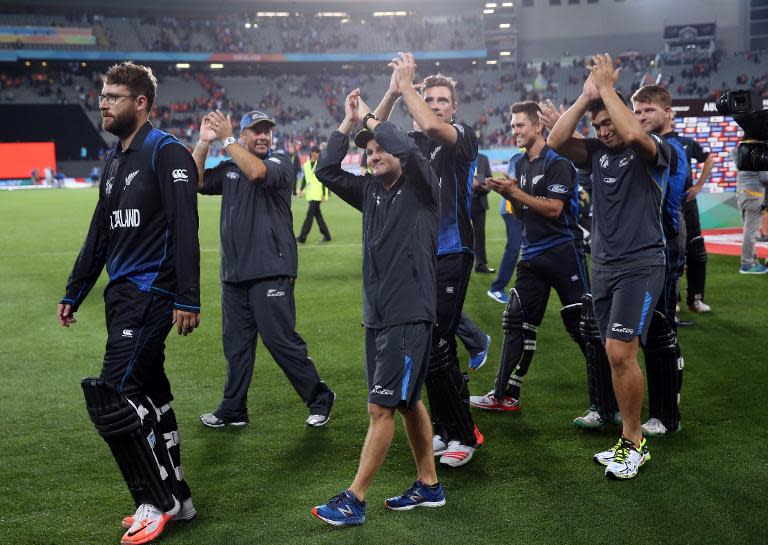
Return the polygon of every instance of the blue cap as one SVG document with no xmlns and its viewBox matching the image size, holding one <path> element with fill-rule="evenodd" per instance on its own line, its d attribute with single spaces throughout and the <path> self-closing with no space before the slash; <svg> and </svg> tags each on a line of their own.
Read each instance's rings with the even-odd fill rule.
<svg viewBox="0 0 768 545">
<path fill-rule="evenodd" d="M 250 111 L 241 118 L 240 125 L 240 130 L 242 131 L 255 125 L 263 122 L 268 123 L 272 126 L 275 126 L 276 124 L 270 116 L 263 112 L 259 111 Z"/>
</svg>

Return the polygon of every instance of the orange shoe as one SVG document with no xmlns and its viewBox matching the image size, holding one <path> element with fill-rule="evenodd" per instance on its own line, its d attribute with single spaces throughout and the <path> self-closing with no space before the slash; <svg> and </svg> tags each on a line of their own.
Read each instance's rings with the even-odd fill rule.
<svg viewBox="0 0 768 545">
<path fill-rule="evenodd" d="M 194 519 L 196 515 L 196 510 L 192 502 L 191 498 L 187 498 L 182 504 L 178 512 L 172 516 L 172 521 L 188 521 Z M 122 526 L 127 529 L 133 525 L 134 519 L 134 515 L 128 515 L 122 519 Z"/>
<path fill-rule="evenodd" d="M 150 504 L 142 504 L 138 508 L 133 518 L 134 522 L 128 529 L 121 539 L 121 545 L 138 545 L 150 542 L 161 535 L 166 525 L 174 516 L 160 511 L 156 507 Z"/>
<path fill-rule="evenodd" d="M 481 447 L 484 443 L 484 436 L 480 431 L 476 425 L 474 427 L 474 433 L 476 440 L 476 447 Z"/>
</svg>

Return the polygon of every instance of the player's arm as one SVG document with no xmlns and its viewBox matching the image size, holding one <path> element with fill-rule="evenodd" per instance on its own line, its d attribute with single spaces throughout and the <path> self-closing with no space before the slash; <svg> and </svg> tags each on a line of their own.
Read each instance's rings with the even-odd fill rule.
<svg viewBox="0 0 768 545">
<path fill-rule="evenodd" d="M 558 111 L 550 99 L 545 101 L 540 101 L 539 104 L 540 112 L 538 118 L 550 132 L 558 120 L 566 111 L 565 107 L 561 104 Z M 583 135 L 576 129 L 572 134 L 573 137 L 579 139 L 584 139 Z"/>
<path fill-rule="evenodd" d="M 418 89 L 414 86 L 413 82 L 415 75 L 416 66 L 413 55 L 409 53 L 399 53 L 397 57 L 388 65 L 392 68 L 404 100 L 409 111 L 415 121 L 426 135 L 443 145 L 454 146 L 458 138 L 458 131 L 454 126 L 440 119 L 424 101 Z"/>
<path fill-rule="evenodd" d="M 511 201 L 517 210 L 524 206 L 536 213 L 547 218 L 556 218 L 560 216 L 563 208 L 563 201 L 559 199 L 533 197 L 520 188 L 517 179 L 509 177 L 505 173 L 502 178 L 486 178 L 486 185 L 498 193 L 503 197 Z"/>
<path fill-rule="evenodd" d="M 95 284 L 106 262 L 107 246 L 107 219 L 100 191 L 99 200 L 94 211 L 86 238 L 75 262 L 66 287 L 66 293 L 60 300 L 57 309 L 57 319 L 60 325 L 67 327 L 76 321 L 74 314 Z"/>
<path fill-rule="evenodd" d="M 267 176 L 267 166 L 265 161 L 253 154 L 236 141 L 225 148 L 227 152 L 243 174 L 251 181 L 255 183 L 264 182 Z M 229 115 L 225 116 L 219 109 L 209 114 L 211 125 L 216 134 L 216 137 L 222 141 L 233 136 L 232 123 Z"/>
<path fill-rule="evenodd" d="M 330 135 L 325 153 L 320 156 L 315 171 L 317 178 L 332 191 L 353 207 L 362 211 L 364 194 L 363 196 L 364 181 L 368 176 L 356 176 L 344 170 L 341 164 L 349 149 L 349 135 L 359 122 L 357 111 L 357 103 L 360 93 L 359 89 L 355 89 L 346 96 L 345 103 L 345 116 L 338 129 Z"/>
<path fill-rule="evenodd" d="M 176 275 L 176 294 L 172 322 L 176 325 L 178 334 L 189 335 L 200 324 L 200 255 L 198 234 L 197 187 L 197 169 L 194 160 L 186 148 L 176 140 L 161 147 L 158 153 L 158 173 L 161 201 L 168 223 L 169 237 L 174 243 L 174 267 Z"/>
<path fill-rule="evenodd" d="M 205 163 L 210 150 L 210 145 L 217 137 L 215 132 L 211 126 L 209 116 L 205 115 L 201 122 L 198 142 L 195 147 L 192 154 L 196 167 L 198 175 L 197 180 L 197 191 L 204 191 Z"/>
<path fill-rule="evenodd" d="M 585 83 L 585 89 L 573 105 L 558 117 L 547 138 L 547 145 L 559 154 L 569 159 L 580 168 L 584 168 L 588 166 L 590 154 L 584 140 L 573 136 L 576 131 L 578 124 L 587 111 L 591 101 L 598 97 L 597 90 L 588 79 Z"/>
<path fill-rule="evenodd" d="M 393 70 L 388 88 L 380 102 L 373 112 L 377 119 L 384 121 L 388 120 L 397 101 L 402 96 L 397 81 L 397 76 Z"/>
<path fill-rule="evenodd" d="M 652 137 L 644 130 L 635 116 L 626 106 L 616 93 L 615 85 L 619 78 L 620 70 L 614 70 L 610 54 L 592 56 L 593 64 L 589 69 L 608 113 L 617 133 L 623 141 L 644 159 L 649 162 L 655 162 L 657 158 L 657 146 Z"/>
<path fill-rule="evenodd" d="M 710 153 L 705 152 L 698 142 L 694 140 L 692 143 L 692 155 L 702 167 L 696 182 L 688 191 L 686 197 L 687 202 L 691 201 L 696 198 L 696 197 L 710 177 L 714 161 L 714 156 Z"/>
</svg>

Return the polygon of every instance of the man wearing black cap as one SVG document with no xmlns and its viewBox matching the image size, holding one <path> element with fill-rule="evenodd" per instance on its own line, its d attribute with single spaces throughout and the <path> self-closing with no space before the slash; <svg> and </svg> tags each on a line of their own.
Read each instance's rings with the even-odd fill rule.
<svg viewBox="0 0 768 545">
<path fill-rule="evenodd" d="M 328 196 L 328 190 L 315 175 L 315 171 L 320 152 L 319 146 L 312 146 L 310 153 L 310 158 L 303 164 L 303 177 L 300 194 L 305 194 L 309 204 L 306 217 L 299 236 L 297 238 L 298 242 L 305 243 L 312 226 L 313 220 L 317 219 L 318 227 L 323 237 L 322 241 L 327 242 L 331 240 L 331 236 L 320 209 L 320 205 L 323 200 L 327 200 Z"/>
<path fill-rule="evenodd" d="M 258 334 L 309 410 L 307 426 L 321 426 L 328 422 L 335 395 L 320 378 L 307 350 L 305 342 L 295 330 L 294 284 L 297 273 L 297 249 L 292 227 L 291 198 L 293 187 L 293 169 L 288 156 L 271 152 L 273 120 L 263 112 L 251 111 L 240 121 L 240 143 L 233 137 L 231 119 L 218 110 L 205 116 L 201 124 L 200 139 L 193 153 L 199 174 L 198 192 L 208 195 L 222 195 L 221 216 L 221 269 L 223 346 L 228 368 L 223 400 L 215 412 L 201 415 L 201 421 L 208 427 L 242 426 L 248 423 L 247 394 L 253 371 L 256 343 Z M 209 170 L 204 167 L 211 141 L 221 140 L 224 148 L 232 158 Z"/>
</svg>

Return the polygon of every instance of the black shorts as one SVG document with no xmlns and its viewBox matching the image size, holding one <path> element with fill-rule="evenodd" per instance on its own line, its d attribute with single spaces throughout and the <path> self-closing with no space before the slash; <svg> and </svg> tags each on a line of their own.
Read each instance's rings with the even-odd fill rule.
<svg viewBox="0 0 768 545">
<path fill-rule="evenodd" d="M 473 254 L 463 253 L 441 255 L 437 257 L 437 290 L 436 323 L 432 342 L 436 344 L 440 339 L 444 339 L 455 346 L 455 333 L 458 327 L 474 260 Z"/>
<path fill-rule="evenodd" d="M 592 291 L 595 316 L 603 344 L 609 338 L 630 342 L 638 335 L 643 344 L 645 341 L 653 310 L 663 289 L 665 277 L 665 265 L 641 266 L 625 269 L 604 268 L 592 265 Z"/>
<path fill-rule="evenodd" d="M 431 346 L 431 336 L 433 324 L 428 322 L 418 322 L 398 325 L 378 329 L 366 328 L 365 349 L 366 374 L 368 385 L 368 403 L 389 407 L 396 407 L 402 404 L 412 409 L 421 398 L 421 390 L 424 383 Z"/>
<path fill-rule="evenodd" d="M 517 266 L 517 275 L 515 289 L 521 302 L 523 318 L 524 322 L 536 326 L 541 324 L 547 305 L 551 289 L 555 289 L 563 306 L 580 303 L 584 294 L 589 292 L 590 286 L 584 253 L 569 242 L 545 251 L 541 254 L 519 262 Z"/>
<path fill-rule="evenodd" d="M 173 300 L 151 293 L 140 291 L 131 281 L 123 280 L 108 286 L 104 294 L 106 319 L 108 337 L 102 370 L 100 377 L 116 386 L 128 398 L 138 395 L 148 395 L 158 407 L 170 402 L 173 398 L 169 381 L 164 370 L 164 354 L 165 340 L 172 327 Z"/>
</svg>

